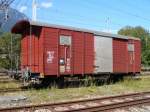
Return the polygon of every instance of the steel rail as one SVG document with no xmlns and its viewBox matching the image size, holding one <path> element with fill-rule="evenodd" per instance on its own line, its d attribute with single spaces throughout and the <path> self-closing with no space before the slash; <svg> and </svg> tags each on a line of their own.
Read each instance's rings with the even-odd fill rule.
<svg viewBox="0 0 150 112">
<path fill-rule="evenodd" d="M 128 108 L 126 107 L 137 106 L 146 104 L 150 104 L 150 98 L 146 98 L 137 100 L 130 101 L 122 102 L 110 104 L 107 105 L 97 106 L 92 107 L 82 108 L 74 110 L 64 111 L 65 112 L 71 112 L 69 111 L 74 112 L 102 112 L 111 111 L 115 109 Z"/>
<path fill-rule="evenodd" d="M 11 80 L 0 80 L 0 83 L 19 83 L 19 81 Z"/>
<path fill-rule="evenodd" d="M 66 102 L 54 103 L 48 104 L 32 105 L 17 107 L 6 108 L 0 109 L 0 112 L 14 112 L 18 111 L 23 110 L 31 112 L 38 109 L 46 108 L 50 110 L 54 110 L 54 108 L 59 107 L 71 107 L 69 106 L 75 104 L 79 104 L 83 105 L 88 102 L 98 102 L 100 103 L 101 101 L 117 99 L 130 98 L 143 97 L 145 95 L 150 95 L 150 92 L 140 92 L 142 93 L 137 93 L 129 94 L 114 96 L 98 98 L 91 99 L 81 100 Z M 88 106 L 84 108 L 75 109 L 71 109 L 62 111 L 60 112 L 67 112 L 72 111 L 77 112 L 75 111 L 80 112 L 88 112 L 99 111 L 103 111 L 111 109 L 126 107 L 129 105 L 130 106 L 132 106 L 146 103 L 150 103 L 150 97 L 146 98 L 145 97 L 140 99 L 135 99 L 131 101 L 126 101 L 122 102 L 109 104 L 104 104 L 96 106 L 90 107 Z"/>
<path fill-rule="evenodd" d="M 15 92 L 23 91 L 27 91 L 27 89 L 17 88 L 6 88 L 4 89 L 0 89 L 0 93 L 4 93 Z"/>
</svg>

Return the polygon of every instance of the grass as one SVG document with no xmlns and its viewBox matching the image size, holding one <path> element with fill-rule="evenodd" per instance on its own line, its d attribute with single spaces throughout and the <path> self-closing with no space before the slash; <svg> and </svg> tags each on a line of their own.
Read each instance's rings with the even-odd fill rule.
<svg viewBox="0 0 150 112">
<path fill-rule="evenodd" d="M 12 77 L 11 79 L 8 75 L 3 75 L 5 76 L 0 76 L 0 89 L 14 88 L 16 88 L 20 87 L 20 84 L 16 82 L 15 83 L 13 79 L 12 81 Z M 4 82 L 7 81 L 9 82 Z"/>
<path fill-rule="evenodd" d="M 9 82 L 7 83 L 0 83 L 0 89 L 15 88 L 21 87 L 20 86 L 20 84 L 18 83 L 13 82 Z"/>
<path fill-rule="evenodd" d="M 33 90 L 29 91 L 15 93 L 11 93 L 12 96 L 13 95 L 19 95 L 21 94 L 27 97 L 30 101 L 30 102 L 35 104 L 40 103 L 50 102 L 51 103 L 62 101 L 71 100 L 75 100 L 85 98 L 89 98 L 105 96 L 115 95 L 129 93 L 136 92 L 149 91 L 150 89 L 150 78 L 143 78 L 140 80 L 129 79 L 131 78 L 127 79 L 126 79 L 123 81 L 118 82 L 114 84 L 99 86 L 95 86 L 95 84 L 91 84 L 91 86 L 87 87 L 73 88 L 57 89 L 55 86 L 50 89 Z M 6 94 L 6 95 L 10 94 L 10 93 Z"/>
</svg>

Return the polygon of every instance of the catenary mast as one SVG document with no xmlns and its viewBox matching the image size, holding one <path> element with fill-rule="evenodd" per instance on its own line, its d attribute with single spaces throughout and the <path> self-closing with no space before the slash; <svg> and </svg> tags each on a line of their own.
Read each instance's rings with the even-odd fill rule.
<svg viewBox="0 0 150 112">
<path fill-rule="evenodd" d="M 10 6 L 13 1 L 14 3 L 14 0 L 0 0 L 0 11 L 6 12 L 5 13 L 5 18 L 3 18 L 7 21 L 9 16 L 8 13 L 9 6 Z"/>
</svg>

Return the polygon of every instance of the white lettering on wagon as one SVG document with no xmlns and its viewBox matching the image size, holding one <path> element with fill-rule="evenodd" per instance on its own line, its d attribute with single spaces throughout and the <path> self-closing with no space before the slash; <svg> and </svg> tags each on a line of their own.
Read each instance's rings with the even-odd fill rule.
<svg viewBox="0 0 150 112">
<path fill-rule="evenodd" d="M 54 55 L 54 51 L 47 51 L 47 63 L 49 64 L 53 63 Z"/>
</svg>

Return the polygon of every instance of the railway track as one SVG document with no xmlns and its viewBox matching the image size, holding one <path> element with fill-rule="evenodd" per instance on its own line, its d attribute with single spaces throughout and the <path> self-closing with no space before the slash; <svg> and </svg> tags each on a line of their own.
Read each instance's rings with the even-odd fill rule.
<svg viewBox="0 0 150 112">
<path fill-rule="evenodd" d="M 0 112 L 16 112 L 20 111 L 23 112 L 25 111 L 29 112 L 33 112 L 38 111 L 38 112 L 43 110 L 47 112 L 102 112 L 100 111 L 104 112 L 109 111 L 120 108 L 125 108 L 133 106 L 137 106 L 147 104 L 145 105 L 150 104 L 150 92 L 141 92 L 143 93 L 138 93 L 130 94 L 115 96 L 99 98 L 91 99 L 82 100 L 67 102 L 58 103 L 50 104 L 33 105 L 18 107 L 6 108 L 0 109 Z"/>
<path fill-rule="evenodd" d="M 13 80 L 0 80 L 0 83 L 19 83 L 19 81 Z"/>
<path fill-rule="evenodd" d="M 4 93 L 13 92 L 26 91 L 27 91 L 27 89 L 17 88 L 6 88 L 4 89 L 0 89 L 0 93 Z"/>
<path fill-rule="evenodd" d="M 5 77 L 7 76 L 3 77 L 0 77 L 0 83 L 6 83 L 15 82 L 13 83 L 20 82 L 14 79 L 9 77 L 10 76 Z"/>
<path fill-rule="evenodd" d="M 25 89 L 21 89 L 23 88 L 17 86 L 17 83 L 21 83 L 19 81 L 15 80 L 9 76 L 5 73 L 1 73 L 0 76 L 0 84 L 2 87 L 0 89 L 0 93 L 13 92 L 23 91 Z M 4 84 L 5 86 L 5 83 L 8 87 L 9 85 L 10 87 L 4 88 L 6 87 L 2 88 Z M 16 87 L 11 87 L 11 85 L 12 84 L 16 84 Z M 14 86 L 15 85 L 13 85 L 13 86 Z"/>
</svg>

